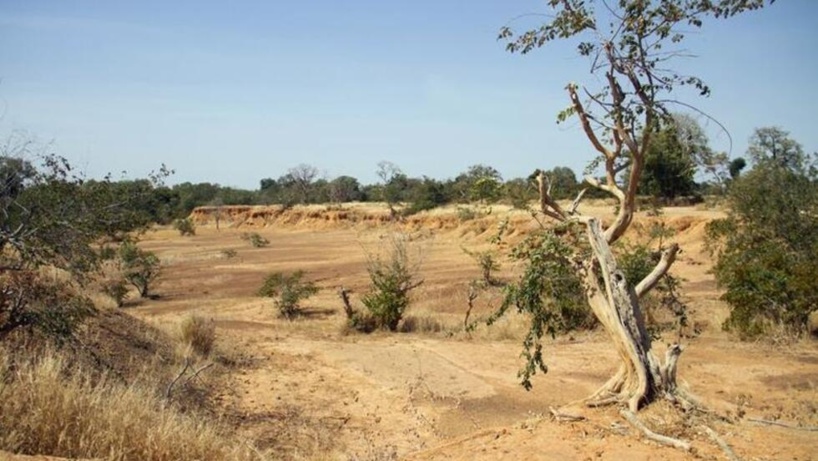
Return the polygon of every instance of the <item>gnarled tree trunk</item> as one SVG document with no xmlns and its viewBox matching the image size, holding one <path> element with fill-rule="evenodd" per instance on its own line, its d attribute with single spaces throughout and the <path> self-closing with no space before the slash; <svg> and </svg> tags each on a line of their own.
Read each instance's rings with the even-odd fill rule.
<svg viewBox="0 0 818 461">
<path fill-rule="evenodd" d="M 677 360 L 681 352 L 681 347 L 677 345 L 670 346 L 664 365 L 660 363 L 651 350 L 651 339 L 646 329 L 637 291 L 641 287 L 644 293 L 667 271 L 662 267 L 669 266 L 679 248 L 674 245 L 665 251 L 658 267 L 636 287 L 629 286 L 624 275 L 617 267 L 615 259 L 597 219 L 590 218 L 585 221 L 594 257 L 585 264 L 583 276 L 587 298 L 593 311 L 611 338 L 622 362 L 615 375 L 587 400 L 592 405 L 620 402 L 627 402 L 631 411 L 637 411 L 641 404 L 650 402 L 662 395 L 675 398 L 676 385 L 675 380 Z"/>
</svg>

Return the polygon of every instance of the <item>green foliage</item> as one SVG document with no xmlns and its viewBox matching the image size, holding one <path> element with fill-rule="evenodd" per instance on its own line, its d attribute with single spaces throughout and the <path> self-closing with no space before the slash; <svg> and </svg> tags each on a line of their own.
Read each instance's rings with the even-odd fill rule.
<svg viewBox="0 0 818 461">
<path fill-rule="evenodd" d="M 505 185 L 505 191 L 509 201 L 513 208 L 523 210 L 530 210 L 530 202 L 537 199 L 537 191 L 530 181 L 522 178 L 517 178 L 507 182 Z"/>
<path fill-rule="evenodd" d="M 694 179 L 696 170 L 694 161 L 689 152 L 689 147 L 684 144 L 675 124 L 671 123 L 653 134 L 652 142 L 645 154 L 645 161 L 639 189 L 640 193 L 664 199 L 672 199 L 678 196 L 692 195 L 696 185 Z"/>
<path fill-rule="evenodd" d="M 242 233 L 240 237 L 243 240 L 248 241 L 252 247 L 256 248 L 262 248 L 270 245 L 270 241 L 257 233 L 253 232 L 254 233 Z"/>
<path fill-rule="evenodd" d="M 805 332 L 809 314 L 818 307 L 818 286 L 814 282 L 814 276 L 818 271 L 818 176 L 810 158 L 803 153 L 799 144 L 786 137 L 786 132 L 779 132 L 780 138 L 774 142 L 755 136 L 750 152 L 756 165 L 751 171 L 734 180 L 728 195 L 730 210 L 727 218 L 713 222 L 708 227 L 708 244 L 717 261 L 714 270 L 718 283 L 727 290 L 722 298 L 731 306 L 731 314 L 723 327 L 737 332 L 746 339 L 777 331 L 787 334 L 799 334 Z M 756 132 L 770 134 L 769 128 Z"/>
<path fill-rule="evenodd" d="M 265 280 L 258 293 L 260 296 L 273 298 L 275 306 L 283 317 L 290 319 L 298 315 L 301 311 L 300 303 L 303 301 L 316 294 L 319 290 L 313 281 L 304 281 L 305 272 L 300 270 L 289 274 L 281 273 L 272 273 Z"/>
<path fill-rule="evenodd" d="M 582 282 L 577 272 L 575 258 L 577 248 L 582 246 L 578 225 L 571 224 L 559 226 L 531 235 L 512 249 L 511 257 L 523 264 L 523 273 L 520 279 L 506 286 L 502 306 L 487 320 L 490 326 L 512 307 L 516 307 L 517 311 L 528 316 L 530 323 L 529 331 L 524 339 L 522 356 L 527 360 L 525 366 L 518 374 L 527 390 L 531 387 L 530 378 L 539 370 L 546 374 L 547 368 L 543 361 L 541 338 L 546 334 L 553 336 L 558 332 L 593 327 L 597 322 L 586 302 Z"/>
<path fill-rule="evenodd" d="M 146 251 L 139 248 L 133 241 L 126 241 L 119 247 L 119 253 L 124 279 L 137 289 L 141 298 L 145 298 L 150 296 L 150 289 L 153 283 L 161 275 L 161 262 L 157 256 L 152 252 Z"/>
<path fill-rule="evenodd" d="M 481 272 L 481 281 L 486 285 L 490 286 L 495 285 L 499 282 L 494 278 L 493 273 L 501 269 L 501 264 L 497 261 L 498 257 L 495 251 L 490 250 L 484 251 L 470 251 L 464 248 L 463 251 L 477 262 Z"/>
<path fill-rule="evenodd" d="M 748 165 L 745 159 L 741 157 L 738 157 L 729 162 L 729 172 L 731 179 L 735 180 L 740 176 L 741 172 Z"/>
<path fill-rule="evenodd" d="M 444 193 L 443 186 L 439 181 L 427 177 L 423 177 L 422 181 L 413 189 L 411 199 L 411 204 L 404 212 L 405 215 L 411 215 L 421 211 L 433 209 L 448 202 Z"/>
<path fill-rule="evenodd" d="M 174 228 L 178 231 L 181 236 L 191 236 L 195 235 L 196 226 L 190 218 L 184 218 L 182 219 L 178 219 L 174 221 Z"/>
<path fill-rule="evenodd" d="M 116 183 L 107 178 L 101 181 L 87 181 L 75 174 L 69 163 L 59 156 L 42 154 L 44 148 L 25 135 L 13 134 L 0 149 L 0 271 L 3 280 L 0 289 L 0 333 L 27 326 L 33 326 L 57 337 L 65 335 L 93 310 L 87 298 L 79 293 L 93 277 L 104 259 L 99 249 L 100 243 L 119 239 L 131 232 L 139 232 L 145 229 L 152 218 L 142 207 L 150 201 L 150 194 L 161 178 L 170 173 L 164 168 L 151 179 Z M 46 266 L 60 281 L 46 279 L 38 275 Z"/>
<path fill-rule="evenodd" d="M 362 302 L 367 309 L 377 328 L 387 329 L 391 331 L 396 331 L 404 313 L 410 304 L 410 292 L 424 282 L 417 279 L 417 266 L 410 257 L 407 243 L 405 238 L 395 235 L 391 240 L 386 257 L 369 255 L 367 270 L 372 284 L 369 292 L 362 298 Z"/>
<path fill-rule="evenodd" d="M 670 327 L 676 327 L 681 336 L 682 330 L 688 326 L 687 307 L 680 299 L 678 292 L 681 282 L 669 273 L 665 273 L 653 290 L 641 298 L 639 303 L 646 318 L 646 326 L 652 337 L 657 338 L 661 331 Z M 618 268 L 624 273 L 627 283 L 631 286 L 635 286 L 650 274 L 659 261 L 661 256 L 660 251 L 653 251 L 646 245 L 637 244 L 633 245 L 622 245 L 617 255 Z M 658 319 L 659 310 L 669 311 L 675 321 L 668 324 L 661 324 Z M 661 249 L 661 242 L 658 247 Z"/>
<path fill-rule="evenodd" d="M 87 298 L 79 294 L 72 285 L 50 279 L 30 270 L 0 271 L 0 336 L 22 326 L 33 326 L 50 337 L 59 341 L 69 336 L 77 325 L 84 319 L 94 313 L 93 303 Z"/>
</svg>

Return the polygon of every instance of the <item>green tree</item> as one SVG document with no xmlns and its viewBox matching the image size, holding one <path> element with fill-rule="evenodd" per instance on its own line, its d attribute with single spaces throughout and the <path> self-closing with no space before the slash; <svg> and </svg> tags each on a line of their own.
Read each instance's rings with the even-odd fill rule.
<svg viewBox="0 0 818 461">
<path fill-rule="evenodd" d="M 141 298 L 146 298 L 150 296 L 150 291 L 151 287 L 161 273 L 161 262 L 157 256 L 152 252 L 146 251 L 139 248 L 133 241 L 126 241 L 120 246 L 119 255 L 124 279 L 137 289 Z"/>
<path fill-rule="evenodd" d="M 469 167 L 466 172 L 461 173 L 456 177 L 452 186 L 454 197 L 458 202 L 477 202 L 492 203 L 501 197 L 503 180 L 501 174 L 494 168 L 486 165 L 478 164 Z"/>
<path fill-rule="evenodd" d="M 20 327 L 33 326 L 52 333 L 67 334 L 83 318 L 93 312 L 92 304 L 82 293 L 82 288 L 89 283 L 103 260 L 99 245 L 118 238 L 129 232 L 144 230 L 149 223 L 147 215 L 136 208 L 145 202 L 152 187 L 136 189 L 135 195 L 122 194 L 114 182 L 107 179 L 89 184 L 73 172 L 69 163 L 61 157 L 42 153 L 44 148 L 27 136 L 14 133 L 0 148 L 0 335 Z M 58 283 L 41 276 L 41 267 L 50 267 L 64 271 L 68 279 Z M 152 184 L 168 172 L 163 168 Z"/>
<path fill-rule="evenodd" d="M 404 236 L 393 236 L 386 255 L 368 255 L 367 269 L 372 284 L 369 292 L 361 299 L 376 327 L 392 331 L 396 331 L 402 318 L 411 301 L 410 292 L 422 284 L 423 280 L 417 277 L 419 262 L 411 258 L 409 246 Z"/>
<path fill-rule="evenodd" d="M 331 181 L 329 184 L 329 197 L 332 202 L 337 203 L 342 203 L 360 201 L 363 197 L 360 185 L 356 178 L 349 176 L 339 176 Z"/>
<path fill-rule="evenodd" d="M 412 189 L 410 199 L 412 204 L 405 210 L 405 214 L 410 215 L 425 210 L 433 209 L 448 202 L 444 189 L 444 185 L 440 182 L 434 179 L 430 178 L 424 176 L 422 180 Z"/>
<path fill-rule="evenodd" d="M 618 202 L 616 218 L 606 227 L 597 218 L 581 215 L 575 206 L 564 208 L 552 197 L 549 180 L 543 172 L 536 176 L 540 195 L 540 213 L 564 224 L 552 230 L 536 246 L 543 251 L 532 252 L 521 247 L 520 254 L 528 254 L 521 279 L 507 287 L 506 303 L 530 314 L 531 326 L 524 343 L 525 367 L 520 371 L 524 384 L 530 385 L 530 377 L 538 370 L 546 372 L 540 339 L 543 334 L 553 332 L 558 317 L 549 313 L 539 294 L 548 287 L 547 279 L 556 268 L 547 267 L 554 258 L 564 257 L 580 280 L 585 299 L 612 341 L 621 363 L 615 375 L 587 400 L 593 403 L 600 401 L 626 403 L 632 412 L 665 395 L 676 401 L 685 400 L 675 383 L 676 363 L 682 348 L 672 345 L 664 364 L 654 354 L 639 299 L 648 294 L 665 275 L 675 259 L 679 247 L 674 244 L 663 249 L 657 263 L 647 276 L 634 285 L 619 267 L 612 247 L 627 231 L 634 217 L 637 191 L 657 129 L 670 121 L 671 92 L 681 86 L 691 86 L 706 96 L 710 88 L 699 78 L 668 70 L 687 29 L 700 27 L 708 17 L 723 18 L 764 6 L 764 0 L 677 1 L 659 0 L 626 0 L 598 3 L 585 0 L 548 0 L 553 11 L 546 23 L 517 35 L 508 26 L 500 30 L 500 39 L 507 40 L 507 50 L 524 54 L 562 39 L 576 39 L 579 54 L 590 59 L 592 73 L 598 77 L 585 86 L 574 83 L 567 84 L 570 105 L 557 115 L 558 123 L 576 116 L 584 134 L 599 156 L 596 164 L 604 169 L 601 180 L 586 176 L 588 184 L 613 196 Z M 557 305 L 574 291 L 549 289 Z M 580 231 L 568 231 L 579 226 Z"/>
<path fill-rule="evenodd" d="M 779 128 L 762 128 L 755 131 L 748 153 L 755 163 L 754 169 L 732 181 L 728 197 L 729 213 L 727 218 L 711 223 L 708 228 L 708 243 L 717 260 L 714 270 L 718 282 L 726 291 L 723 298 L 732 308 L 724 327 L 738 332 L 742 337 L 753 337 L 775 331 L 796 334 L 805 333 L 809 314 L 818 307 L 818 287 L 814 282 L 814 274 L 818 272 L 818 176 L 813 159 L 803 153 L 802 147 Z"/>
</svg>

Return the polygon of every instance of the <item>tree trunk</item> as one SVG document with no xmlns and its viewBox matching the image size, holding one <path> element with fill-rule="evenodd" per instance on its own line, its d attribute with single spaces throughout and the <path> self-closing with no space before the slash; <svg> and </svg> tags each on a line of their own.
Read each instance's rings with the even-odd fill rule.
<svg viewBox="0 0 818 461">
<path fill-rule="evenodd" d="M 665 365 L 661 364 L 651 350 L 651 339 L 646 329 L 636 290 L 628 284 L 623 273 L 617 267 L 615 259 L 597 218 L 588 218 L 586 222 L 589 238 L 594 255 L 586 264 L 583 275 L 587 299 L 593 311 L 611 338 L 622 362 L 616 374 L 588 399 L 588 404 L 594 406 L 627 401 L 630 410 L 636 412 L 641 405 L 649 403 L 662 396 L 675 399 L 676 385 L 675 380 L 677 360 L 682 348 L 675 344 L 669 348 Z M 638 285 L 651 285 L 656 284 L 647 279 Z"/>
</svg>

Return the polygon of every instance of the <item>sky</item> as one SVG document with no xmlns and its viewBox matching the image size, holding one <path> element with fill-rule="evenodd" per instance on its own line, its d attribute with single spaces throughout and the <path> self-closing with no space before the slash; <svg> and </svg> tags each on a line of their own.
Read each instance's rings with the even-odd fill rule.
<svg viewBox="0 0 818 461">
<path fill-rule="evenodd" d="M 240 1 L 0 0 L 0 140 L 19 130 L 49 146 L 92 178 L 127 171 L 127 177 L 143 177 L 163 164 L 176 171 L 168 183 L 207 182 L 255 190 L 262 178 L 278 178 L 300 163 L 315 165 L 326 179 L 348 174 L 366 184 L 377 182 L 377 162 L 390 160 L 410 176 L 450 179 L 474 164 L 491 165 L 507 179 L 528 175 L 535 169 L 568 166 L 579 174 L 595 154 L 575 121 L 557 125 L 555 115 L 569 104 L 565 84 L 599 82 L 571 43 L 557 43 L 524 56 L 508 53 L 496 39 L 499 28 L 507 24 L 521 30 L 539 24 L 548 10 L 546 0 L 301 0 Z M 673 67 L 703 77 L 713 91 L 706 100 L 683 92 L 678 95 L 727 127 L 729 135 L 708 119 L 699 117 L 713 148 L 736 157 L 744 155 L 750 135 L 756 127 L 780 126 L 810 152 L 818 150 L 818 0 L 778 0 L 770 7 L 726 20 L 708 20 L 703 28 L 690 31 L 684 46 L 695 57 L 677 61 Z"/>
</svg>

